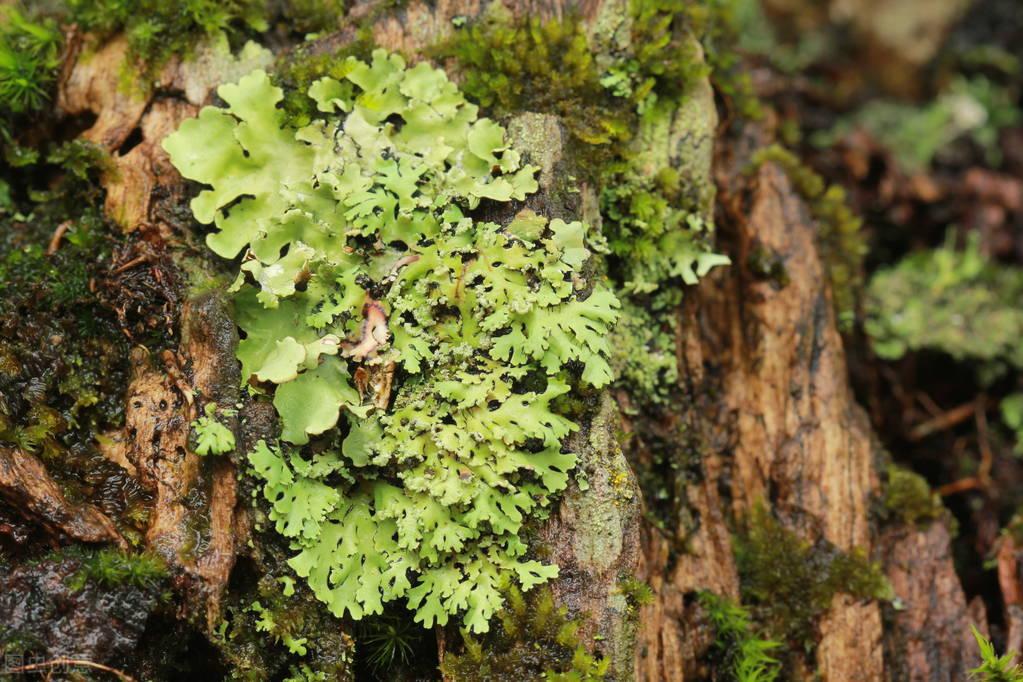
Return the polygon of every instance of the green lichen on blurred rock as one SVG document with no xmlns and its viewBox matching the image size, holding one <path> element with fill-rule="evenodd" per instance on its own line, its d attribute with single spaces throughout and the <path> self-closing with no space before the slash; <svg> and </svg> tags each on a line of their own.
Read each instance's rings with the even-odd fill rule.
<svg viewBox="0 0 1023 682">
<path fill-rule="evenodd" d="M 855 322 L 858 303 L 863 290 L 863 259 L 868 248 L 861 232 L 862 220 L 850 208 L 843 188 L 837 185 L 827 185 L 824 179 L 800 161 L 796 155 L 776 144 L 756 151 L 752 159 L 752 167 L 757 167 L 766 162 L 776 163 L 787 175 L 798 193 L 805 199 L 818 226 L 818 242 L 832 291 L 834 307 L 840 328 L 847 332 Z"/>
<path fill-rule="evenodd" d="M 902 170 L 908 173 L 928 172 L 935 159 L 940 159 L 943 151 L 959 139 L 969 139 L 979 147 L 988 163 L 997 166 L 1001 161 L 1000 130 L 1018 124 L 1021 114 L 1015 103 L 1018 94 L 979 75 L 970 79 L 960 76 L 952 80 L 948 87 L 928 104 L 921 106 L 891 100 L 872 100 L 852 116 L 836 125 L 832 130 L 815 135 L 811 141 L 818 146 L 830 146 L 857 128 L 865 129 L 892 153 Z"/>
<path fill-rule="evenodd" d="M 758 636 L 749 611 L 732 600 L 707 591 L 698 592 L 699 604 L 706 612 L 714 631 L 713 656 L 717 669 L 727 671 L 728 679 L 733 679 L 737 682 L 772 682 L 777 679 L 781 671 L 781 664 L 775 655 L 781 643 Z"/>
<path fill-rule="evenodd" d="M 1000 412 L 1003 422 L 1013 432 L 1015 439 L 1014 453 L 1019 456 L 1023 456 L 1023 393 L 1014 393 L 1002 400 L 1000 404 Z"/>
<path fill-rule="evenodd" d="M 817 620 L 830 608 L 832 599 L 836 594 L 843 593 L 862 599 L 888 598 L 891 589 L 880 569 L 859 552 L 845 554 L 823 539 L 811 543 L 787 528 L 762 506 L 756 506 L 745 522 L 745 527 L 736 537 L 734 546 L 743 602 L 772 637 L 784 643 L 792 650 L 809 650 L 815 645 Z"/>
<path fill-rule="evenodd" d="M 943 352 L 959 360 L 978 361 L 994 371 L 1005 367 L 1023 368 L 1023 310 L 1018 306 L 1023 297 L 1023 269 L 993 263 L 982 254 L 976 236 L 970 236 L 963 248 L 957 248 L 951 232 L 944 245 L 935 249 L 913 253 L 895 265 L 878 271 L 869 282 L 865 305 L 865 329 L 878 356 L 887 359 L 897 359 L 909 352 L 927 350 Z"/>
<path fill-rule="evenodd" d="M 897 518 L 910 525 L 924 523 L 945 517 L 945 509 L 941 502 L 940 496 L 933 492 L 925 479 L 917 473 L 899 466 L 891 465 L 887 469 L 887 475 L 883 489 L 884 493 L 882 501 L 886 516 Z"/>
<path fill-rule="evenodd" d="M 581 622 L 569 618 L 565 607 L 558 607 L 549 588 L 536 589 L 527 597 L 514 587 L 508 591 L 506 608 L 496 615 L 497 627 L 483 639 L 477 639 L 467 634 L 463 635 L 464 652 L 460 653 L 447 653 L 441 665 L 442 672 L 455 682 L 516 682 L 539 679 L 549 682 L 587 682 L 605 679 L 611 660 L 590 654 L 578 634 Z"/>
</svg>

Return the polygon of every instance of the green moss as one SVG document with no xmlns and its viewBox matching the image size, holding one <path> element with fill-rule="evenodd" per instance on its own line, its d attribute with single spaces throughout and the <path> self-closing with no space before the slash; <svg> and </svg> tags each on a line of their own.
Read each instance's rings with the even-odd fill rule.
<svg viewBox="0 0 1023 682">
<path fill-rule="evenodd" d="M 837 185 L 826 185 L 825 180 L 802 163 L 796 155 L 776 144 L 755 152 L 752 162 L 754 168 L 768 161 L 776 163 L 787 175 L 798 193 L 807 201 L 811 212 L 818 225 L 818 242 L 831 286 L 835 310 L 840 328 L 845 331 L 851 329 L 856 317 L 856 313 L 863 286 L 863 261 L 867 248 L 861 231 L 862 219 L 850 209 L 843 188 Z"/>
<path fill-rule="evenodd" d="M 811 650 L 816 640 L 815 631 L 818 619 L 828 610 L 835 595 L 841 593 L 861 599 L 877 599 L 886 597 L 891 589 L 879 568 L 858 551 L 847 555 L 822 539 L 812 544 L 786 528 L 762 506 L 757 506 L 746 520 L 745 528 L 735 539 L 735 555 L 740 578 L 743 604 L 748 604 L 756 618 L 772 636 L 784 642 L 794 650 Z"/>
<path fill-rule="evenodd" d="M 236 34 L 244 30 L 261 31 L 267 29 L 267 4 L 262 0 L 67 0 L 69 19 L 85 30 L 103 38 L 122 32 L 127 38 L 131 58 L 142 75 L 151 80 L 171 56 L 188 57 L 199 42 L 223 34 Z"/>
<path fill-rule="evenodd" d="M 883 506 L 889 516 L 901 519 L 906 524 L 914 524 L 923 523 L 943 517 L 945 510 L 938 495 L 932 491 L 926 480 L 921 476 L 910 470 L 891 464 L 887 470 L 887 479 L 884 486 Z"/>
<path fill-rule="evenodd" d="M 617 590 L 624 595 L 627 601 L 630 613 L 635 614 L 643 606 L 654 603 L 655 596 L 653 591 L 649 584 L 632 576 L 625 576 L 618 581 Z"/>
<path fill-rule="evenodd" d="M 49 98 L 51 87 L 55 80 L 59 63 L 59 54 L 62 42 L 60 33 L 54 23 L 46 20 L 32 21 L 14 6 L 0 6 L 0 142 L 9 136 L 14 117 L 39 110 Z"/>
<path fill-rule="evenodd" d="M 744 0 L 704 0 L 700 2 L 686 3 L 686 11 L 691 30 L 699 38 L 711 69 L 711 77 L 717 91 L 731 103 L 731 110 L 740 117 L 758 120 L 763 114 L 763 107 L 755 93 L 749 73 L 737 48 L 743 36 L 747 35 L 748 29 L 742 22 L 743 14 L 748 3 Z"/>
<path fill-rule="evenodd" d="M 991 641 L 982 635 L 975 626 L 971 625 L 971 631 L 978 646 L 982 664 L 970 671 L 970 677 L 978 682 L 1023 682 L 1023 666 L 1015 662 L 1016 652 L 1009 652 L 1001 656 L 997 654 Z"/>
<path fill-rule="evenodd" d="M 499 117 L 526 110 L 559 115 L 575 139 L 589 145 L 604 145 L 627 138 L 631 133 L 633 117 L 630 107 L 621 107 L 601 83 L 600 75 L 586 35 L 579 21 L 574 18 L 546 22 L 533 18 L 516 23 L 499 11 L 491 11 L 480 20 L 459 30 L 450 40 L 434 49 L 435 57 L 456 59 L 463 75 L 462 88 L 469 97 Z"/>
<path fill-rule="evenodd" d="M 507 598 L 507 607 L 497 615 L 498 628 L 481 640 L 463 634 L 464 652 L 446 654 L 441 666 L 442 673 L 456 682 L 488 681 L 497 682 L 514 682 L 542 678 L 551 682 L 604 680 L 611 661 L 589 654 L 578 633 L 580 622 L 568 618 L 566 607 L 557 607 L 550 588 L 539 588 L 524 596 L 517 588 L 511 588 Z"/>
<path fill-rule="evenodd" d="M 774 655 L 780 643 L 758 636 L 748 611 L 740 605 L 731 600 L 708 591 L 702 591 L 697 594 L 700 605 L 705 610 L 714 630 L 713 658 L 716 670 L 724 671 L 727 679 L 743 682 L 774 682 L 780 673 L 780 662 Z"/>
<path fill-rule="evenodd" d="M 116 549 L 102 549 L 92 552 L 80 551 L 81 560 L 77 570 L 69 580 L 69 586 L 75 590 L 79 590 L 87 583 L 96 583 L 108 588 L 120 585 L 130 585 L 138 588 L 156 591 L 169 576 L 167 567 L 163 560 L 157 556 L 149 553 L 129 554 Z"/>
</svg>

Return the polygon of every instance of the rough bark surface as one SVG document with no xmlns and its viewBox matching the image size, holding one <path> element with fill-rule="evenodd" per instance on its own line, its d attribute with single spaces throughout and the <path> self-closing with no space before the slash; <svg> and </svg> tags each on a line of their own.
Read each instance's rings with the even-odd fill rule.
<svg viewBox="0 0 1023 682">
<path fill-rule="evenodd" d="M 79 541 L 91 543 L 113 542 L 123 547 L 127 545 L 109 518 L 100 510 L 88 503 L 72 504 L 65 497 L 58 484 L 51 478 L 42 462 L 32 454 L 14 448 L 0 447 L 0 494 L 14 509 L 40 523 L 49 531 L 57 535 L 62 534 Z"/>
<path fill-rule="evenodd" d="M 893 612 L 891 629 L 886 634 L 886 663 L 891 679 L 934 682 L 968 680 L 968 670 L 979 664 L 970 630 L 970 624 L 983 626 L 985 619 L 981 613 L 980 622 L 973 623 L 950 553 L 948 529 L 943 522 L 934 522 L 924 529 L 903 526 L 886 530 L 879 540 L 887 576 L 903 607 Z"/>
</svg>

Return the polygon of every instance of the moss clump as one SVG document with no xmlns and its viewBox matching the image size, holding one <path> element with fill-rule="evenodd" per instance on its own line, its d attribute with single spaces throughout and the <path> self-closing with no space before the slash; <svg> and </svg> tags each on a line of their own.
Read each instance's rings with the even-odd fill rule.
<svg viewBox="0 0 1023 682">
<path fill-rule="evenodd" d="M 463 636 L 464 653 L 445 655 L 441 668 L 444 675 L 457 682 L 484 680 L 491 682 L 514 682 L 542 678 L 552 682 L 603 680 L 611 663 L 609 659 L 596 657 L 588 652 L 578 633 L 580 622 L 568 618 L 566 607 L 557 607 L 550 588 L 539 588 L 527 596 L 513 586 L 507 594 L 507 607 L 497 614 L 498 627 L 483 639 L 476 639 L 467 634 Z"/>
<path fill-rule="evenodd" d="M 351 680 L 355 643 L 336 619 L 332 618 L 308 590 L 288 576 L 282 576 L 281 556 L 271 559 L 277 552 L 272 538 L 264 538 L 260 545 L 266 564 L 261 566 L 258 579 L 249 584 L 242 584 L 230 594 L 223 619 L 213 634 L 213 642 L 220 650 L 231 667 L 228 679 L 237 680 L 264 679 L 309 680 Z"/>
<path fill-rule="evenodd" d="M 905 523 L 910 525 L 928 522 L 942 517 L 945 510 L 938 495 L 932 491 L 926 480 L 917 473 L 899 466 L 890 465 L 887 470 L 887 480 L 884 488 L 883 505 L 887 516 L 901 519 Z"/>
<path fill-rule="evenodd" d="M 592 145 L 601 145 L 629 137 L 632 126 L 630 112 L 615 104 L 613 96 L 601 85 L 599 72 L 587 38 L 578 20 L 573 18 L 545 22 L 532 18 L 517 22 L 492 11 L 480 21 L 458 31 L 452 39 L 434 49 L 436 56 L 457 59 L 464 77 L 461 87 L 470 98 L 499 116 L 526 110 L 558 114 L 577 140 Z"/>
<path fill-rule="evenodd" d="M 235 35 L 245 30 L 262 31 L 267 29 L 267 4 L 262 0 L 68 0 L 69 19 L 86 31 L 105 37 L 118 33 L 124 33 L 128 42 L 130 54 L 141 74 L 151 78 L 173 56 L 188 56 L 201 40 L 212 38 L 220 34 Z"/>
<path fill-rule="evenodd" d="M 747 519 L 746 528 L 735 538 L 735 553 L 741 584 L 743 603 L 749 604 L 753 614 L 773 636 L 786 643 L 794 650 L 811 650 L 816 640 L 815 631 L 818 618 L 826 612 L 835 594 L 844 593 L 862 599 L 884 598 L 891 589 L 879 568 L 859 552 L 845 554 L 823 539 L 811 544 L 786 528 L 763 507 L 758 505 Z"/>
<path fill-rule="evenodd" d="M 728 678 L 741 682 L 774 682 L 780 673 L 780 661 L 772 654 L 781 645 L 777 642 L 759 637 L 753 625 L 748 611 L 731 600 L 708 591 L 701 591 L 698 595 L 699 603 L 706 612 L 714 629 L 713 659 L 717 669 L 727 671 Z"/>
<path fill-rule="evenodd" d="M 732 108 L 739 116 L 751 119 L 759 119 L 763 114 L 763 106 L 757 97 L 748 71 L 743 68 L 743 60 L 736 48 L 740 41 L 748 32 L 749 28 L 743 24 L 743 3 L 732 0 L 707 0 L 702 2 L 686 3 L 685 11 L 693 33 L 699 37 L 708 63 L 711 68 L 711 78 L 716 90 L 731 102 Z"/>
<path fill-rule="evenodd" d="M 630 613 L 635 613 L 643 606 L 653 603 L 655 596 L 653 591 L 649 584 L 632 576 L 626 576 L 619 580 L 617 587 L 619 592 L 626 597 Z"/>
<path fill-rule="evenodd" d="M 134 555 L 114 549 L 103 549 L 93 552 L 80 552 L 80 562 L 76 571 L 67 584 L 75 591 L 82 589 L 86 583 L 93 583 L 109 588 L 121 585 L 129 585 L 142 589 L 156 591 L 169 575 L 165 562 L 156 555 L 145 553 Z"/>
<path fill-rule="evenodd" d="M 9 129 L 15 116 L 39 110 L 48 99 L 59 62 L 59 54 L 62 43 L 61 35 L 52 21 L 31 21 L 14 6 L 0 6 L 0 140 L 7 138 L 10 133 Z"/>
<path fill-rule="evenodd" d="M 752 161 L 754 169 L 766 162 L 774 162 L 786 173 L 798 193 L 806 200 L 819 228 L 818 239 L 834 298 L 834 306 L 840 328 L 848 332 L 855 320 L 858 302 L 863 286 L 863 261 L 867 248 L 861 231 L 862 219 L 854 213 L 848 205 L 844 189 L 837 185 L 826 185 L 824 179 L 802 163 L 796 155 L 778 145 L 773 145 L 755 152 Z"/>
</svg>

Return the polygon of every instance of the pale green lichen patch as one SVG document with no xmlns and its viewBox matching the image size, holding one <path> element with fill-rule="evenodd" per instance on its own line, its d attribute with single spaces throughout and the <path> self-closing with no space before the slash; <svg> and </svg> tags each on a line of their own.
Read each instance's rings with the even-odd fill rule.
<svg viewBox="0 0 1023 682">
<path fill-rule="evenodd" d="M 1003 266 L 988 260 L 981 252 L 977 238 L 970 238 L 962 249 L 956 249 L 951 232 L 945 246 L 913 254 L 894 266 L 878 271 L 871 280 L 867 294 L 865 327 L 876 353 L 884 359 L 896 359 L 911 351 L 932 350 L 944 352 L 959 360 L 977 360 L 993 366 L 1023 368 L 1023 311 L 1017 306 L 1023 295 L 1023 269 Z"/>
<path fill-rule="evenodd" d="M 578 427 L 551 405 L 577 381 L 600 388 L 611 381 L 607 335 L 617 316 L 618 300 L 603 284 L 588 282 L 580 275 L 590 254 L 586 225 L 521 212 L 504 225 L 475 219 L 472 211 L 524 198 L 537 189 L 534 167 L 522 164 L 500 125 L 481 117 L 443 73 L 423 63 L 408 69 L 400 57 L 377 50 L 368 64 L 353 57 L 308 89 L 321 117 L 295 130 L 277 106 L 285 94 L 260 70 L 218 90 L 226 108 L 208 107 L 163 143 L 182 175 L 208 185 L 191 203 L 197 220 L 215 225 L 207 244 L 226 259 L 244 252 L 234 305 L 244 338 L 237 349 L 245 382 L 272 395 L 282 422 L 282 444 L 261 443 L 248 457 L 271 507 L 270 519 L 296 552 L 290 564 L 334 614 L 358 617 L 382 612 L 384 602 L 404 597 L 426 627 L 460 613 L 470 631 L 484 632 L 512 578 L 526 589 L 557 575 L 557 567 L 526 559 L 520 532 L 566 486 L 577 457 L 561 450 L 565 437 Z"/>
</svg>

